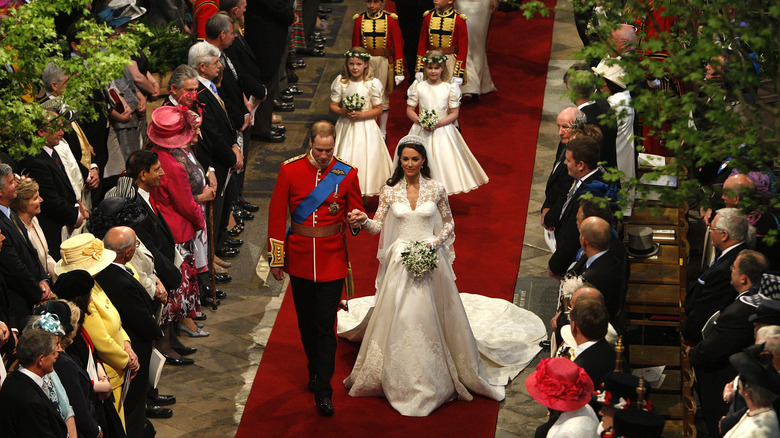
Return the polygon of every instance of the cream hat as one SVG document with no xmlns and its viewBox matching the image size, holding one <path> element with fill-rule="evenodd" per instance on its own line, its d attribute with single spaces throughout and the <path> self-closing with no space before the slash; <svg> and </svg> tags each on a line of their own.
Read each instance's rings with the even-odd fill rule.
<svg viewBox="0 0 780 438">
<path fill-rule="evenodd" d="M 100 272 L 112 262 L 116 257 L 116 253 L 111 250 L 105 249 L 102 241 L 96 238 L 91 233 L 84 233 L 73 237 L 62 243 L 60 248 L 62 259 L 55 266 L 54 270 L 57 275 L 75 270 L 86 270 L 92 277 Z"/>
<path fill-rule="evenodd" d="M 612 82 L 624 89 L 626 89 L 627 85 L 625 81 L 625 70 L 616 60 L 614 64 L 608 65 L 603 59 L 597 66 L 592 68 L 595 73 Z"/>
</svg>

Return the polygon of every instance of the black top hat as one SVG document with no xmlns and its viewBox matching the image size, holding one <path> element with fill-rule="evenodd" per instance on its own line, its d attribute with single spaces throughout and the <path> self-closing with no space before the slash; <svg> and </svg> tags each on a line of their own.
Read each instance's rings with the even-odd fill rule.
<svg viewBox="0 0 780 438">
<path fill-rule="evenodd" d="M 637 391 L 639 384 L 639 377 L 626 373 L 610 372 L 605 375 L 600 389 L 595 391 L 593 395 L 593 400 L 606 406 L 610 406 L 616 409 L 635 408 L 637 403 L 638 396 Z"/>
<path fill-rule="evenodd" d="M 134 227 L 146 218 L 146 212 L 132 200 L 121 197 L 105 197 L 92 212 L 89 221 L 89 229 L 97 238 L 102 239 L 111 228 L 118 226 Z"/>
<path fill-rule="evenodd" d="M 772 360 L 772 354 L 764 351 L 764 343 L 749 346 L 742 352 L 736 353 L 730 356 L 729 360 L 732 366 L 738 371 L 741 378 L 751 383 L 765 388 L 777 394 L 780 394 L 780 375 L 773 365 Z"/>
<path fill-rule="evenodd" d="M 758 307 L 757 312 L 749 317 L 749 322 L 771 325 L 780 325 L 780 301 L 772 299 L 762 299 Z"/>
<path fill-rule="evenodd" d="M 72 331 L 74 327 L 70 324 L 71 318 L 71 309 L 65 302 L 59 301 L 50 301 L 45 304 L 37 307 L 34 310 L 34 314 L 39 315 L 50 313 L 56 315 L 59 319 L 62 328 L 66 335 Z"/>
<path fill-rule="evenodd" d="M 624 409 L 615 411 L 613 423 L 614 436 L 624 438 L 658 438 L 662 436 L 664 425 L 664 419 L 658 415 L 641 409 Z"/>
<path fill-rule="evenodd" d="M 59 275 L 57 280 L 52 288 L 55 295 L 59 298 L 69 300 L 89 294 L 94 286 L 94 280 L 90 274 L 84 270 L 73 270 Z"/>
<path fill-rule="evenodd" d="M 627 230 L 628 240 L 628 245 L 626 250 L 630 256 L 641 258 L 646 258 L 656 255 L 660 247 L 658 243 L 653 243 L 653 230 L 649 227 L 632 227 Z"/>
</svg>

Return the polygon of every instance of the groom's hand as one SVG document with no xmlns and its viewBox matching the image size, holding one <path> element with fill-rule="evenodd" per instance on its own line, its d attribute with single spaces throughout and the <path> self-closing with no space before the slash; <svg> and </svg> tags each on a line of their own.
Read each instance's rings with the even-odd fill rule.
<svg viewBox="0 0 780 438">
<path fill-rule="evenodd" d="M 274 278 L 278 281 L 280 281 L 284 279 L 284 275 L 283 268 L 281 267 L 270 267 L 270 272 Z"/>
</svg>

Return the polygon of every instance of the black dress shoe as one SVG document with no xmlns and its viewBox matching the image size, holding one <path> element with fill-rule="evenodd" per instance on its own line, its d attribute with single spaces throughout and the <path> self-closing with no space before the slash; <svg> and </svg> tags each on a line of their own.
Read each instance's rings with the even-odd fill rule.
<svg viewBox="0 0 780 438">
<path fill-rule="evenodd" d="M 303 92 L 298 86 L 294 85 L 290 85 L 283 91 L 286 93 L 296 95 L 302 94 Z"/>
<path fill-rule="evenodd" d="M 197 348 L 189 347 L 173 347 L 173 350 L 177 352 L 179 354 L 183 356 L 185 356 L 193 354 L 199 350 Z M 161 405 L 165 405 L 162 403 L 157 402 L 156 404 Z M 175 404 L 175 400 L 174 398 L 174 402 Z"/>
<path fill-rule="evenodd" d="M 551 347 L 551 345 L 550 341 L 545 339 L 539 342 L 539 346 L 542 347 L 543 350 L 547 350 L 549 351 Z"/>
<path fill-rule="evenodd" d="M 290 95 L 280 94 L 278 100 L 284 103 L 293 103 L 294 101 L 294 99 L 292 95 Z"/>
<path fill-rule="evenodd" d="M 290 62 L 288 66 L 293 69 L 301 69 L 306 68 L 307 65 L 303 59 L 297 59 L 291 62 Z"/>
<path fill-rule="evenodd" d="M 228 274 L 216 274 L 214 275 L 215 279 L 215 283 L 227 283 L 232 281 L 232 277 Z"/>
<path fill-rule="evenodd" d="M 148 403 L 155 407 L 162 406 L 172 405 L 176 403 L 176 398 L 172 395 L 158 395 L 154 397 L 148 397 L 147 400 Z"/>
<path fill-rule="evenodd" d="M 234 237 L 240 236 L 243 230 L 240 227 L 236 226 L 227 231 L 229 236 Z"/>
<path fill-rule="evenodd" d="M 163 354 L 166 359 L 166 364 L 175 365 L 177 366 L 188 365 L 194 364 L 194 360 L 189 358 L 183 357 L 177 359 Z"/>
<path fill-rule="evenodd" d="M 274 103 L 274 111 L 281 112 L 293 112 L 295 109 L 295 105 L 291 103 L 286 103 L 281 101 L 275 98 Z"/>
<path fill-rule="evenodd" d="M 220 290 L 217 290 L 216 293 L 217 298 L 219 299 L 223 299 L 227 297 L 227 295 L 224 291 Z"/>
<path fill-rule="evenodd" d="M 225 244 L 233 248 L 237 248 L 243 245 L 243 240 L 239 239 L 225 239 Z"/>
<path fill-rule="evenodd" d="M 325 46 L 323 43 L 315 42 L 314 42 L 310 44 L 310 47 L 315 50 L 324 50 Z"/>
<path fill-rule="evenodd" d="M 285 134 L 287 130 L 285 126 L 281 125 L 272 125 L 271 128 L 271 132 L 273 132 L 279 134 Z M 251 211 L 257 211 L 255 210 L 248 210 Z"/>
<path fill-rule="evenodd" d="M 160 419 L 167 418 L 171 418 L 173 414 L 172 410 L 168 408 L 163 408 L 158 406 L 146 407 L 146 417 L 149 418 Z"/>
<path fill-rule="evenodd" d="M 215 254 L 221 258 L 228 257 L 234 257 L 240 254 L 240 250 L 236 249 L 230 248 L 225 247 L 225 248 L 216 249 Z"/>
<path fill-rule="evenodd" d="M 330 397 L 315 397 L 315 403 L 316 407 L 321 415 L 328 417 L 332 416 L 334 413 L 334 407 L 331 401 Z"/>
<path fill-rule="evenodd" d="M 213 298 L 209 295 L 201 297 L 201 305 L 204 306 L 212 306 L 214 302 L 213 303 Z M 221 300 L 217 298 L 217 306 L 221 305 Z"/>
<path fill-rule="evenodd" d="M 256 212 L 259 210 L 259 206 L 250 203 L 243 200 L 239 202 L 239 205 L 243 210 L 251 212 Z"/>
<path fill-rule="evenodd" d="M 326 7 L 320 6 L 318 10 L 320 14 L 321 13 L 332 13 L 333 9 L 329 7 Z"/>
<path fill-rule="evenodd" d="M 198 321 L 204 321 L 207 319 L 207 315 L 203 313 L 201 313 L 201 314 L 195 317 L 193 317 L 193 320 Z M 182 354 L 180 351 L 179 354 Z"/>
<path fill-rule="evenodd" d="M 313 37 L 311 40 L 311 42 L 319 44 L 323 44 L 326 43 L 327 39 L 328 38 L 322 37 Z"/>
<path fill-rule="evenodd" d="M 274 143 L 284 142 L 286 138 L 284 134 L 275 133 L 272 131 L 265 134 L 260 134 L 258 137 L 259 140 L 263 142 Z"/>
<path fill-rule="evenodd" d="M 303 56 L 318 57 L 324 57 L 325 55 L 324 51 L 323 50 L 315 49 L 307 49 L 302 51 L 299 53 Z"/>
<path fill-rule="evenodd" d="M 255 216 L 254 215 L 253 213 L 247 211 L 240 208 L 236 208 L 234 211 L 234 217 L 235 217 L 246 220 L 253 220 Z"/>
</svg>

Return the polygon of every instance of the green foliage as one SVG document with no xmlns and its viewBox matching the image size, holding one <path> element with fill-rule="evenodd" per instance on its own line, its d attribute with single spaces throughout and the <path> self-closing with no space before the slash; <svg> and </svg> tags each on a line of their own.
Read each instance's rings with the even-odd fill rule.
<svg viewBox="0 0 780 438">
<path fill-rule="evenodd" d="M 0 38 L 3 42 L 0 52 L 0 64 L 14 66 L 11 72 L 4 68 L 0 70 L 0 119 L 5 121 L 0 130 L 0 146 L 16 159 L 28 154 L 36 154 L 43 145 L 43 140 L 37 133 L 46 113 L 35 99 L 42 87 L 41 72 L 48 63 L 54 63 L 62 68 L 69 77 L 61 98 L 65 105 L 83 112 L 84 116 L 93 121 L 97 116 L 96 107 L 102 104 L 102 97 L 95 101 L 111 80 L 122 75 L 123 67 L 130 63 L 130 55 L 138 50 L 137 38 L 131 33 L 115 35 L 112 29 L 89 20 L 82 20 L 78 35 L 81 39 L 79 50 L 81 56 L 65 59 L 62 48 L 66 46 L 63 36 L 56 33 L 53 16 L 74 11 L 86 11 L 87 0 L 37 0 L 12 11 L 9 18 L 0 22 Z"/>
<path fill-rule="evenodd" d="M 187 58 L 189 49 L 194 42 L 193 36 L 185 34 L 174 25 L 164 26 L 158 26 L 150 25 L 147 32 L 141 36 L 140 46 L 142 47 L 149 63 L 149 70 L 156 73 L 164 73 L 174 70 L 178 65 L 187 63 Z"/>
</svg>

